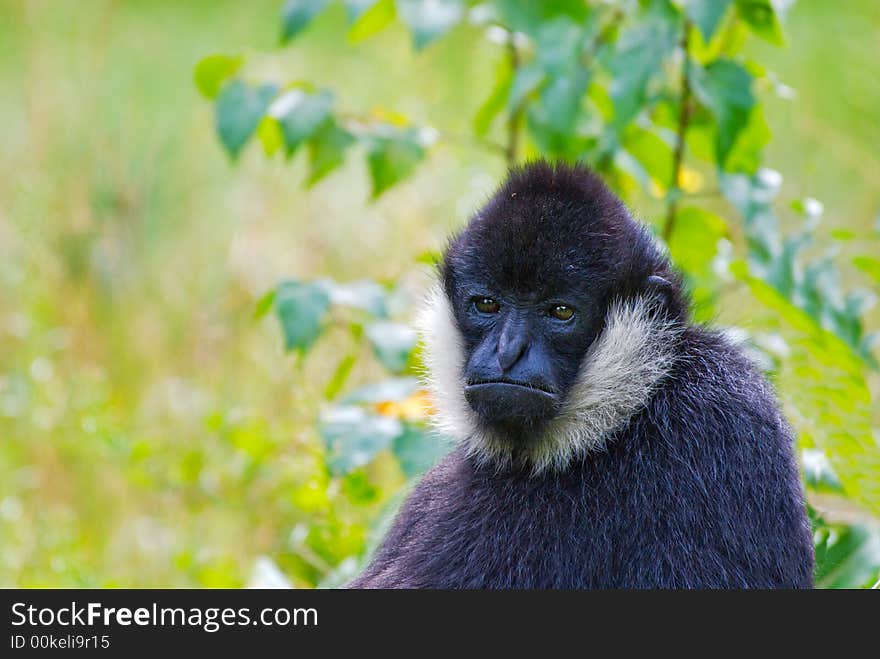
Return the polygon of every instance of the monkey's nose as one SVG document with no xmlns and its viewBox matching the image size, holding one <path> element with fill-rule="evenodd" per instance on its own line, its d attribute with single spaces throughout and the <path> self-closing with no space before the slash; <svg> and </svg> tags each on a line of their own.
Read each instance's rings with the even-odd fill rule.
<svg viewBox="0 0 880 659">
<path fill-rule="evenodd" d="M 519 360 L 526 351 L 528 344 L 525 332 L 520 328 L 508 328 L 506 327 L 499 338 L 497 355 L 499 364 L 503 373 L 508 372 Z"/>
</svg>

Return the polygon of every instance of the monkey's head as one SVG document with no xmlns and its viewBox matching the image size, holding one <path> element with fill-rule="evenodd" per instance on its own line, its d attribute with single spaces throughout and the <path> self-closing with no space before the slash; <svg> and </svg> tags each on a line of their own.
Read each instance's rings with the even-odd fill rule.
<svg viewBox="0 0 880 659">
<path fill-rule="evenodd" d="M 423 320 L 429 376 L 441 427 L 466 444 L 477 459 L 504 467 L 519 462 L 535 471 L 566 465 L 572 458 L 604 445 L 604 439 L 646 403 L 674 360 L 674 344 L 686 312 L 677 277 L 645 229 L 632 219 L 620 200 L 589 169 L 539 162 L 515 171 L 448 247 L 440 267 L 441 280 Z"/>
</svg>

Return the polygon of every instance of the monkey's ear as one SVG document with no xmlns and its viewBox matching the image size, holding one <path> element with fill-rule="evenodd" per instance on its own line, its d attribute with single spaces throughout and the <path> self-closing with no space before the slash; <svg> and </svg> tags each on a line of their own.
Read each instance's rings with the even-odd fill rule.
<svg viewBox="0 0 880 659">
<path fill-rule="evenodd" d="M 673 284 L 665 278 L 658 275 L 651 275 L 647 277 L 645 287 L 650 296 L 656 296 L 664 301 L 667 305 L 671 303 L 674 291 Z"/>
</svg>

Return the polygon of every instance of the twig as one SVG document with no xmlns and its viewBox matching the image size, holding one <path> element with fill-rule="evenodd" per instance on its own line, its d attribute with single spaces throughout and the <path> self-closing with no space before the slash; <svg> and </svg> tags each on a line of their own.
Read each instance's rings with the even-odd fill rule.
<svg viewBox="0 0 880 659">
<path fill-rule="evenodd" d="M 681 74 L 681 98 L 676 137 L 676 142 L 674 154 L 672 179 L 667 197 L 668 201 L 666 218 L 662 234 L 665 241 L 669 241 L 674 229 L 678 203 L 680 196 L 680 179 L 684 156 L 686 133 L 690 116 L 690 100 L 691 92 L 689 80 L 689 37 L 691 25 L 690 21 L 686 19 L 684 23 L 681 44 L 683 55 Z"/>
</svg>

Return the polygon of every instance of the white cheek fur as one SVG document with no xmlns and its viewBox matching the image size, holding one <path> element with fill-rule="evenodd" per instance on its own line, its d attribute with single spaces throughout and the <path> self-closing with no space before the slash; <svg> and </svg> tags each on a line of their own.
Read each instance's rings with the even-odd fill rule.
<svg viewBox="0 0 880 659">
<path fill-rule="evenodd" d="M 662 379 L 674 365 L 676 339 L 682 330 L 681 324 L 668 321 L 663 315 L 650 313 L 654 302 L 649 298 L 640 297 L 613 303 L 607 312 L 605 328 L 586 354 L 577 380 L 570 391 L 562 412 L 530 444 L 531 448 L 526 455 L 527 467 L 534 473 L 563 469 L 574 459 L 604 448 L 607 437 L 647 404 Z M 425 383 L 431 395 L 435 409 L 434 423 L 439 430 L 465 445 L 469 454 L 479 462 L 503 468 L 512 465 L 512 444 L 483 426 L 465 399 L 463 376 L 464 354 L 460 334 L 449 301 L 440 285 L 436 284 L 430 291 L 417 324 L 425 345 Z"/>
</svg>

